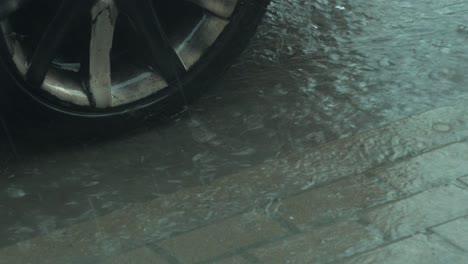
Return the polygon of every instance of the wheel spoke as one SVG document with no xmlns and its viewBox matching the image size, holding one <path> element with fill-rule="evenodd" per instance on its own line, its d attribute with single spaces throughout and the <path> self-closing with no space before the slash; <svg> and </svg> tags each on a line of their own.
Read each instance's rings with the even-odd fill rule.
<svg viewBox="0 0 468 264">
<path fill-rule="evenodd" d="M 148 47 L 151 59 L 151 66 L 159 71 L 168 83 L 178 78 L 179 75 L 186 71 L 186 68 L 178 56 L 167 37 L 155 11 L 153 1 L 151 0 L 135 0 L 131 1 L 125 0 L 116 0 L 120 11 L 128 15 L 143 38 Z"/>
<path fill-rule="evenodd" d="M 197 5 L 222 18 L 229 18 L 232 14 L 235 8 L 238 1 L 239 0 L 187 0 Z"/>
<path fill-rule="evenodd" d="M 99 108 L 104 108 L 112 106 L 112 90 L 111 67 L 111 61 L 110 54 L 112 49 L 115 24 L 118 14 L 117 8 L 113 0 L 98 0 L 92 9 L 92 27 L 89 57 L 89 86 L 95 106 Z"/>
<path fill-rule="evenodd" d="M 72 24 L 74 20 L 88 10 L 89 10 L 88 1 L 63 0 L 57 12 L 57 13 L 48 26 L 33 54 L 26 75 L 26 80 L 32 84 L 41 86 L 48 71 L 49 66 L 53 60 L 59 47 Z"/>
<path fill-rule="evenodd" d="M 178 47 L 177 52 L 184 63 L 187 67 L 189 69 L 195 65 L 199 61 L 203 55 L 215 42 L 225 28 L 229 23 L 229 21 L 223 18 L 221 18 L 212 14 L 206 14 L 189 36 L 184 40 L 183 44 Z"/>
<path fill-rule="evenodd" d="M 0 0 L 0 20 L 5 19 L 5 26 L 0 29 L 5 36 L 12 59 L 18 72 L 32 88 L 40 89 L 46 94 L 54 96 L 59 100 L 50 102 L 54 105 L 60 101 L 75 105 L 101 109 L 103 114 L 111 108 L 137 102 L 142 99 L 158 101 L 173 92 L 173 88 L 181 87 L 181 80 L 210 50 L 218 39 L 230 22 L 236 6 L 241 0 L 157 0 Z M 29 19 L 37 24 L 28 26 Z M 48 95 L 44 100 L 49 101 Z"/>
</svg>

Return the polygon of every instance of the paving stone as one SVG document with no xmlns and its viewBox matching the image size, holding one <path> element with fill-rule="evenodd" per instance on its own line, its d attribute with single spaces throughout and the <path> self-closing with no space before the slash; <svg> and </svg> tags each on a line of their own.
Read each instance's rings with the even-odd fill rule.
<svg viewBox="0 0 468 264">
<path fill-rule="evenodd" d="M 442 236 L 446 238 L 467 251 L 468 251 L 468 217 L 464 217 L 450 222 L 440 226 L 433 228 L 433 230 Z"/>
<path fill-rule="evenodd" d="M 303 229 L 313 225 L 328 223 L 337 219 L 351 216 L 361 209 L 387 201 L 394 196 L 393 191 L 380 185 L 376 178 L 370 178 L 363 176 L 357 177 L 350 177 L 319 188 L 310 190 L 299 195 L 287 199 L 281 202 L 279 209 L 280 214 L 291 223 Z"/>
<path fill-rule="evenodd" d="M 42 263 L 53 264 L 59 264 L 68 263 L 72 264 L 91 263 L 95 263 L 103 258 L 117 254 L 123 250 L 121 243 L 118 239 L 110 238 L 105 234 L 100 232 L 95 222 L 94 226 L 90 225 L 79 226 L 80 228 L 74 235 L 73 239 L 69 239 L 67 230 L 60 230 L 52 232 L 45 237 L 41 237 L 37 239 L 20 242 L 13 247 L 0 249 L 0 264 L 23 263 L 37 263 L 37 259 L 41 259 Z M 94 243 L 91 249 L 89 243 Z"/>
<path fill-rule="evenodd" d="M 342 139 L 333 143 L 326 144 L 313 151 L 297 154 L 301 157 L 290 156 L 289 160 L 297 159 L 293 169 L 283 166 L 289 169 L 289 173 L 284 175 L 293 175 L 301 174 L 310 176 L 309 184 L 320 183 L 326 180 L 340 178 L 352 174 L 358 174 L 375 167 L 407 157 L 415 156 L 436 147 L 463 140 L 468 138 L 468 124 L 467 120 L 468 108 L 461 106 L 442 108 L 415 116 L 381 128 L 368 131 L 362 134 Z M 438 129 L 442 123 L 448 130 Z M 275 171 L 284 171 L 281 167 Z"/>
<path fill-rule="evenodd" d="M 148 248 L 141 248 L 136 250 L 135 250 L 125 254 L 115 256 L 106 260 L 101 264 L 137 264 L 168 264 L 168 262 L 156 254 Z"/>
<path fill-rule="evenodd" d="M 339 264 L 373 264 L 377 263 L 394 264 L 439 264 L 443 263 L 458 264 L 464 264 L 468 263 L 468 255 L 444 243 L 441 239 L 434 236 L 427 236 L 423 234 L 420 234 L 412 237 L 366 253 L 341 262 Z"/>
<path fill-rule="evenodd" d="M 243 247 L 259 242 L 264 241 L 287 234 L 288 231 L 276 222 L 262 214 L 255 212 L 251 212 L 234 218 L 215 224 L 160 242 L 159 246 L 163 248 L 169 252 L 183 263 L 194 263 L 208 260 Z"/>
<path fill-rule="evenodd" d="M 334 260 L 344 256 L 348 256 L 376 246 L 381 242 L 381 239 L 376 235 L 362 226 L 354 222 L 341 222 L 312 231 L 302 233 L 284 240 L 253 250 L 252 254 L 265 263 L 271 264 L 280 263 L 296 263 L 300 264 L 307 263 L 322 263 Z"/>
<path fill-rule="evenodd" d="M 449 185 L 426 191 L 406 198 L 398 201 L 374 208 L 362 214 L 363 218 L 385 233 L 390 239 L 395 239 L 421 231 L 427 228 L 464 215 L 468 214 L 468 191 L 452 185 Z"/>
<path fill-rule="evenodd" d="M 468 173 L 468 142 L 463 142 L 450 145 L 401 162 L 387 167 L 380 168 L 373 172 L 375 174 L 383 180 L 405 193 L 414 193 L 447 183 L 451 182 Z"/>
<path fill-rule="evenodd" d="M 458 106 L 440 108 L 399 121 L 383 127 L 371 130 L 314 148 L 309 149 L 298 155 L 294 155 L 267 162 L 263 166 L 254 168 L 217 180 L 206 186 L 201 186 L 183 190 L 145 203 L 137 204 L 79 224 L 6 248 L 0 249 L 0 261 L 5 255 L 19 262 L 27 262 L 36 258 L 47 259 L 57 259 L 59 263 L 70 263 L 69 258 L 87 258 L 91 256 L 115 255 L 119 248 L 130 248 L 134 245 L 165 239 L 176 233 L 185 232 L 209 223 L 233 216 L 264 204 L 273 198 L 286 197 L 331 180 L 359 174 L 375 167 L 407 157 L 416 156 L 437 147 L 464 139 L 468 137 L 467 107 L 466 103 Z M 434 124 L 444 123 L 450 128 L 449 132 L 441 131 Z M 66 233 L 66 237 L 55 239 L 62 233 Z M 103 238 L 95 234 L 106 234 Z"/>
</svg>

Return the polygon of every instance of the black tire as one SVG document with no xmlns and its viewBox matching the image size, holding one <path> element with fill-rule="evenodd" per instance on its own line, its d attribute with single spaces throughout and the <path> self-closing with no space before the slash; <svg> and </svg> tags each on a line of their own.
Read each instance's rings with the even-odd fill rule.
<svg viewBox="0 0 468 264">
<path fill-rule="evenodd" d="M 67 120 L 67 123 L 78 121 L 80 126 L 98 124 L 102 127 L 106 121 L 108 125 L 126 126 L 136 121 L 141 121 L 149 116 L 171 116 L 183 110 L 186 106 L 200 95 L 204 90 L 215 82 L 229 67 L 245 48 L 252 37 L 265 12 L 270 0 L 242 0 L 238 5 L 229 24 L 215 43 L 203 56 L 199 61 L 181 80 L 178 87 L 169 87 L 166 95 L 163 99 L 156 102 L 147 101 L 106 113 L 100 112 L 86 112 L 70 110 L 65 107 L 53 107 L 42 100 L 31 95 L 26 89 L 27 85 L 22 77 L 13 70 L 12 62 L 3 51 L 0 55 L 0 60 L 5 70 L 0 76 L 3 84 L 0 91 L 2 111 L 29 116 L 44 117 L 48 119 L 52 116 L 54 119 Z M 4 51 L 6 43 L 4 37 L 0 35 L 0 49 Z"/>
</svg>

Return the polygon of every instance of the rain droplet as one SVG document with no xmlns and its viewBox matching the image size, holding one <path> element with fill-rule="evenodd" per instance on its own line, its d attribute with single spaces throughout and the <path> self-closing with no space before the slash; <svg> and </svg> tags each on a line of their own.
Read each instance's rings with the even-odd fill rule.
<svg viewBox="0 0 468 264">
<path fill-rule="evenodd" d="M 451 128 L 450 124 L 438 122 L 436 123 L 434 123 L 432 127 L 435 131 L 442 132 L 448 132 L 452 129 Z"/>
<path fill-rule="evenodd" d="M 20 198 L 24 198 L 22 197 L 26 196 L 26 192 L 23 190 L 18 188 L 12 187 L 11 187 L 6 190 L 7 194 L 10 198 L 16 198 L 14 199 Z"/>
</svg>

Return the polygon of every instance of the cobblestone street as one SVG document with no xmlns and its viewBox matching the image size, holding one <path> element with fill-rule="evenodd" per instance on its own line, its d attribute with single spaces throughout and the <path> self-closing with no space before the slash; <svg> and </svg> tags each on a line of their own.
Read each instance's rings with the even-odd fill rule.
<svg viewBox="0 0 468 264">
<path fill-rule="evenodd" d="M 337 261 L 343 263 L 468 263 L 468 141 L 467 109 L 463 103 L 457 106 L 440 108 L 379 128 L 312 148 L 301 157 L 293 155 L 225 177 L 206 186 L 182 190 L 145 203 L 136 205 L 8 247 L 0 251 L 1 263 L 33 263 L 39 258 L 51 263 L 83 263 L 83 259 L 108 263 L 327 263 Z"/>
</svg>

